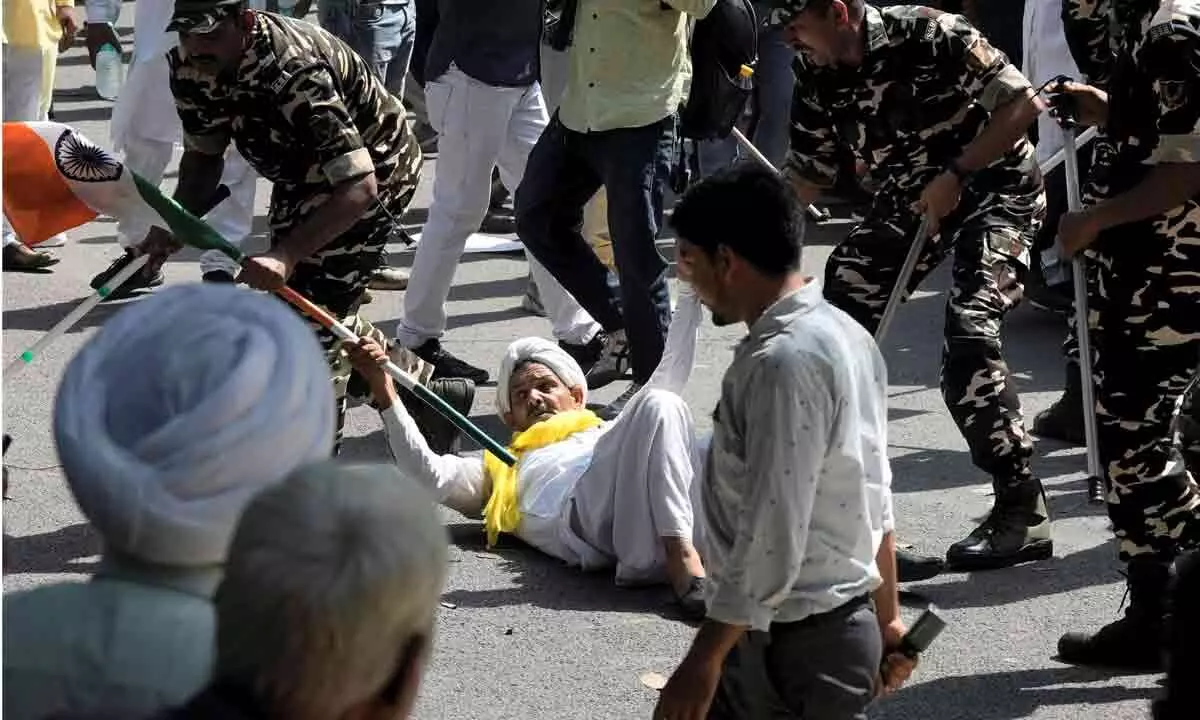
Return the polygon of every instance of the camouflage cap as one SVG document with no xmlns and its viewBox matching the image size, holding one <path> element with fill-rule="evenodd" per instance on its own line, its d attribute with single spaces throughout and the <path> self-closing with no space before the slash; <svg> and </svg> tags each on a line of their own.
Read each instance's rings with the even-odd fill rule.
<svg viewBox="0 0 1200 720">
<path fill-rule="evenodd" d="M 203 33 L 212 32 L 221 21 L 238 12 L 245 4 L 245 0 L 176 0 L 173 14 L 166 30 L 190 33 Z"/>
<path fill-rule="evenodd" d="M 805 10 L 809 4 L 809 0 L 774 0 L 770 4 L 767 14 L 767 25 L 776 27 L 789 24 L 794 18 Z"/>
</svg>

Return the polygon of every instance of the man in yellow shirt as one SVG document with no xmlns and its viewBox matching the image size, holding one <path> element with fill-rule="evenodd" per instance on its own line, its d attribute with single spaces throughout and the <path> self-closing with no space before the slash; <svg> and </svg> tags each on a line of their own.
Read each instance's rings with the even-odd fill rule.
<svg viewBox="0 0 1200 720">
<path fill-rule="evenodd" d="M 717 0 L 564 0 L 561 16 L 549 41 L 552 48 L 568 51 L 568 78 L 560 106 L 530 155 L 526 171 L 515 198 L 518 235 L 529 250 L 604 329 L 606 336 L 601 356 L 588 373 L 588 388 L 602 387 L 632 371 L 633 385 L 599 415 L 610 420 L 648 380 L 661 359 L 670 313 L 665 260 L 654 244 L 662 218 L 664 187 L 676 149 L 676 111 L 688 92 L 691 73 L 686 34 L 691 20 L 708 15 Z M 584 206 L 602 185 L 607 192 L 609 226 L 620 289 L 580 233 Z"/>
<path fill-rule="evenodd" d="M 0 65 L 3 86 L 2 109 L 4 122 L 46 120 L 52 93 L 57 53 L 71 41 L 77 30 L 72 0 L 3 0 L 3 59 Z M 32 249 L 21 243 L 5 219 L 3 223 L 3 270 L 8 271 L 42 271 L 59 261 L 52 254 Z"/>
</svg>

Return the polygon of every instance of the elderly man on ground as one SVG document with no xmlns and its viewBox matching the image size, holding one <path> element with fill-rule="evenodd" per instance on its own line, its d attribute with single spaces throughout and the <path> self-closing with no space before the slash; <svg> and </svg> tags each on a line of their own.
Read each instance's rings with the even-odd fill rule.
<svg viewBox="0 0 1200 720">
<path fill-rule="evenodd" d="M 437 610 L 446 575 L 448 538 L 428 492 L 393 466 L 326 461 L 298 471 L 280 485 L 262 492 L 247 508 L 233 538 L 225 578 L 217 594 L 217 651 L 212 683 L 182 707 L 156 716 L 156 720 L 186 720 L 194 718 L 286 718 L 290 720 L 348 720 L 354 718 L 404 719 L 412 712 L 423 668 L 431 649 Z"/>
<path fill-rule="evenodd" d="M 335 421 L 328 369 L 314 334 L 298 316 L 274 298 L 222 284 L 172 287 L 115 315 L 68 365 L 56 398 L 53 431 L 66 480 L 84 517 L 98 532 L 105 547 L 98 571 L 89 583 L 55 583 L 4 598 L 4 713 L 13 720 L 35 720 L 59 713 L 87 713 L 100 709 L 139 718 L 185 700 L 209 681 L 216 619 L 211 598 L 220 580 L 230 540 L 242 509 L 259 490 L 277 484 L 298 467 L 330 456 Z"/>
<path fill-rule="evenodd" d="M 669 581 L 684 615 L 691 618 L 703 617 L 704 569 L 694 544 L 695 479 L 700 456 L 691 414 L 680 394 L 691 372 L 701 308 L 693 293 L 684 290 L 670 328 L 666 352 L 652 378 L 613 421 L 606 422 L 586 408 L 587 380 L 578 363 L 555 343 L 539 338 L 518 339 L 505 353 L 498 378 L 497 401 L 499 415 L 514 434 L 509 448 L 519 461 L 511 468 L 489 453 L 482 459 L 434 453 L 399 399 L 395 387 L 379 366 L 385 351 L 369 338 L 349 353 L 359 373 L 369 380 L 376 407 L 380 410 L 393 457 L 402 471 L 433 490 L 441 503 L 470 517 L 483 515 L 490 545 L 503 533 L 510 533 L 543 552 L 585 570 L 615 565 L 616 583 L 626 585 Z"/>
</svg>

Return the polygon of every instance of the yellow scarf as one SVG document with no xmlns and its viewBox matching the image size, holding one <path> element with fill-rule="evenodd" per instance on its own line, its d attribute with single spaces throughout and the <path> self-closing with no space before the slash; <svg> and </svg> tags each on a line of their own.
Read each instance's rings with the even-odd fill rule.
<svg viewBox="0 0 1200 720">
<path fill-rule="evenodd" d="M 484 511 L 485 525 L 489 547 L 494 546 L 500 533 L 512 533 L 518 529 L 522 519 L 519 507 L 519 495 L 517 483 L 517 467 L 526 451 L 536 450 L 565 439 L 574 434 L 600 425 L 604 422 L 591 410 L 581 409 L 559 413 L 546 420 L 541 421 L 514 436 L 508 448 L 517 459 L 517 463 L 510 467 L 489 452 L 484 453 L 484 467 L 492 482 L 491 494 Z"/>
</svg>

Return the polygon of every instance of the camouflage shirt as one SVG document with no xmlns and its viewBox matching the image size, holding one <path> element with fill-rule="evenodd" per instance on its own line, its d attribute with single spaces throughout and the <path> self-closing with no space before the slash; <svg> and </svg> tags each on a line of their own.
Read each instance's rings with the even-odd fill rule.
<svg viewBox="0 0 1200 720">
<path fill-rule="evenodd" d="M 1177 162 L 1200 162 L 1200 0 L 1105 0 L 1112 21 L 1105 35 L 1092 46 L 1108 71 L 1109 110 L 1105 131 L 1115 153 L 1097 182 L 1098 195 L 1110 197 L 1126 191 L 1140 182 L 1155 164 Z"/>
<path fill-rule="evenodd" d="M 796 80 L 792 114 L 791 150 L 786 165 L 787 171 L 823 189 L 834 186 L 839 166 L 839 148 L 847 148 L 866 163 L 872 179 L 880 183 L 880 196 L 890 196 L 897 210 L 916 198 L 925 184 L 961 155 L 963 149 L 983 131 L 993 110 L 1031 89 L 1029 83 L 1001 52 L 992 47 L 964 18 L 924 7 L 904 6 L 882 8 L 866 5 L 864 18 L 865 48 L 862 65 L 819 67 L 799 54 L 795 62 Z M 1002 157 L 973 177 L 972 187 L 991 193 L 1023 195 L 1040 192 L 1041 185 L 1033 147 L 1024 137 Z"/>
<path fill-rule="evenodd" d="M 423 157 L 407 124 L 405 109 L 352 49 L 331 34 L 311 23 L 257 11 L 248 46 L 238 67 L 232 73 L 218 77 L 202 74 L 182 59 L 178 47 L 168 53 L 171 89 L 183 127 L 185 149 L 210 154 L 222 154 L 231 141 L 258 173 L 275 185 L 275 194 L 308 195 L 327 193 L 333 185 L 375 172 L 382 199 L 405 193 L 417 183 Z M 282 206 L 296 208 L 294 202 Z"/>
</svg>

